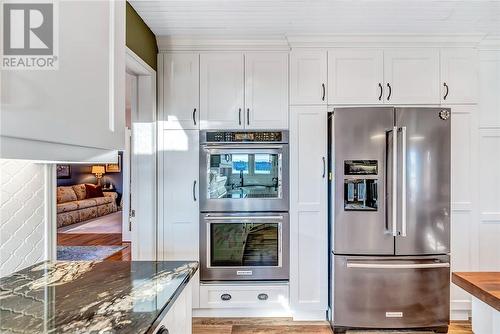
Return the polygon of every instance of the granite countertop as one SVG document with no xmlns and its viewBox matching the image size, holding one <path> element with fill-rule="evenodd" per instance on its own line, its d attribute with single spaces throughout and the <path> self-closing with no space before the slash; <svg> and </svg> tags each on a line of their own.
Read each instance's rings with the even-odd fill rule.
<svg viewBox="0 0 500 334">
<path fill-rule="evenodd" d="M 199 267 L 197 262 L 175 261 L 134 261 L 130 262 L 112 261 L 100 262 L 78 261 L 46 262 L 25 269 L 0 279 L 0 333 L 146 333 L 159 316 L 165 314 Z"/>
<path fill-rule="evenodd" d="M 475 297 L 481 300 L 498 311 L 500 311 L 500 272 L 456 272 L 452 274 L 452 282 L 466 291 Z"/>
</svg>

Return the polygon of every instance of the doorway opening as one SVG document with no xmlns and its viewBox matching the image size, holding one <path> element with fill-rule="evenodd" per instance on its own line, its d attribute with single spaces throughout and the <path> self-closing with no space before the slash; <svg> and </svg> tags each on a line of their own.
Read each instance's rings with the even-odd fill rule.
<svg viewBox="0 0 500 334">
<path fill-rule="evenodd" d="M 141 260 L 156 260 L 157 201 L 156 122 L 156 72 L 131 50 L 126 49 L 125 97 L 125 134 L 123 150 L 119 151 L 116 163 L 106 164 L 61 164 L 56 166 L 57 179 L 54 200 L 56 202 L 52 220 L 56 231 L 57 251 L 53 250 L 51 255 L 58 260 L 116 260 L 120 261 Z"/>
<path fill-rule="evenodd" d="M 117 164 L 79 164 L 57 165 L 56 213 L 57 217 L 57 260 L 102 260 L 106 259 L 123 260 L 130 260 L 130 239 L 123 230 L 124 210 L 124 195 L 129 196 L 124 191 L 124 174 L 123 161 L 124 151 L 119 151 Z"/>
</svg>

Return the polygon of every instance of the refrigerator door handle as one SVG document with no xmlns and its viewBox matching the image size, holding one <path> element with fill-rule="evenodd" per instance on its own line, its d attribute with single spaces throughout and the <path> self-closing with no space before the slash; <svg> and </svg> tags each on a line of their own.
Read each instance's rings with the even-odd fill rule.
<svg viewBox="0 0 500 334">
<path fill-rule="evenodd" d="M 445 262 L 447 263 L 440 262 L 442 263 L 425 263 L 417 264 L 419 263 L 407 264 L 391 264 L 371 263 L 351 262 L 347 262 L 346 266 L 348 268 L 371 269 L 419 269 L 442 268 L 449 268 L 451 263 Z"/>
<path fill-rule="evenodd" d="M 392 155 L 393 155 L 392 162 L 392 196 L 391 200 L 392 210 L 392 235 L 397 237 L 397 171 L 398 153 L 397 155 L 398 149 L 398 144 L 397 140 L 398 128 L 393 126 L 393 130 Z"/>
<path fill-rule="evenodd" d="M 401 236 L 406 238 L 407 234 L 407 220 L 406 213 L 407 209 L 406 196 L 407 181 L 406 162 L 407 138 L 407 129 L 404 125 L 402 128 L 401 126 L 402 138 L 402 155 L 401 159 L 402 163 L 402 173 L 401 196 L 401 201 L 402 205 L 401 209 L 402 223 L 402 227 Z"/>
</svg>

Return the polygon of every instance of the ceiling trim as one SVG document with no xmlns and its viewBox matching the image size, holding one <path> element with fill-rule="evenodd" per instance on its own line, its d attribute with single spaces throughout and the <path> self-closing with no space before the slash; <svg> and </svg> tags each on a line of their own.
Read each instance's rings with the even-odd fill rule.
<svg viewBox="0 0 500 334">
<path fill-rule="evenodd" d="M 339 34 L 329 35 L 300 35 L 287 37 L 289 43 L 292 48 L 305 48 L 310 47 L 314 48 L 335 47 L 476 47 L 481 41 L 486 34 Z"/>
<path fill-rule="evenodd" d="M 478 47 L 482 45 L 488 48 L 500 48 L 500 36 L 487 37 L 483 34 L 362 34 L 325 34 L 323 35 L 295 35 L 266 38 L 232 37 L 215 37 L 193 36 L 186 37 L 170 36 L 157 36 L 157 41 L 159 52 L 180 51 L 242 51 L 251 50 L 288 51 L 292 48 L 320 48 L 343 47 L 383 48 L 392 47 Z"/>
<path fill-rule="evenodd" d="M 222 37 L 201 37 L 203 36 L 191 37 L 161 36 L 157 36 L 157 41 L 159 52 L 174 51 L 209 51 L 213 50 L 224 51 L 236 51 L 257 50 L 262 51 L 266 50 L 271 51 L 289 51 L 290 47 L 285 37 L 256 38 L 242 37 L 230 37 L 226 38 Z"/>
</svg>

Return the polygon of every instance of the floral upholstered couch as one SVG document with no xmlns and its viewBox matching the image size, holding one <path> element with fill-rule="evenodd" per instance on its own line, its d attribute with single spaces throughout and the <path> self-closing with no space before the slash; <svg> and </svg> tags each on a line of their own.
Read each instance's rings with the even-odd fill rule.
<svg viewBox="0 0 500 334">
<path fill-rule="evenodd" d="M 57 227 L 65 226 L 102 216 L 118 211 L 116 203 L 117 194 L 113 192 L 102 192 L 103 197 L 90 197 L 86 190 L 88 186 L 96 187 L 93 185 L 78 184 L 71 186 L 61 186 L 57 187 Z"/>
</svg>

